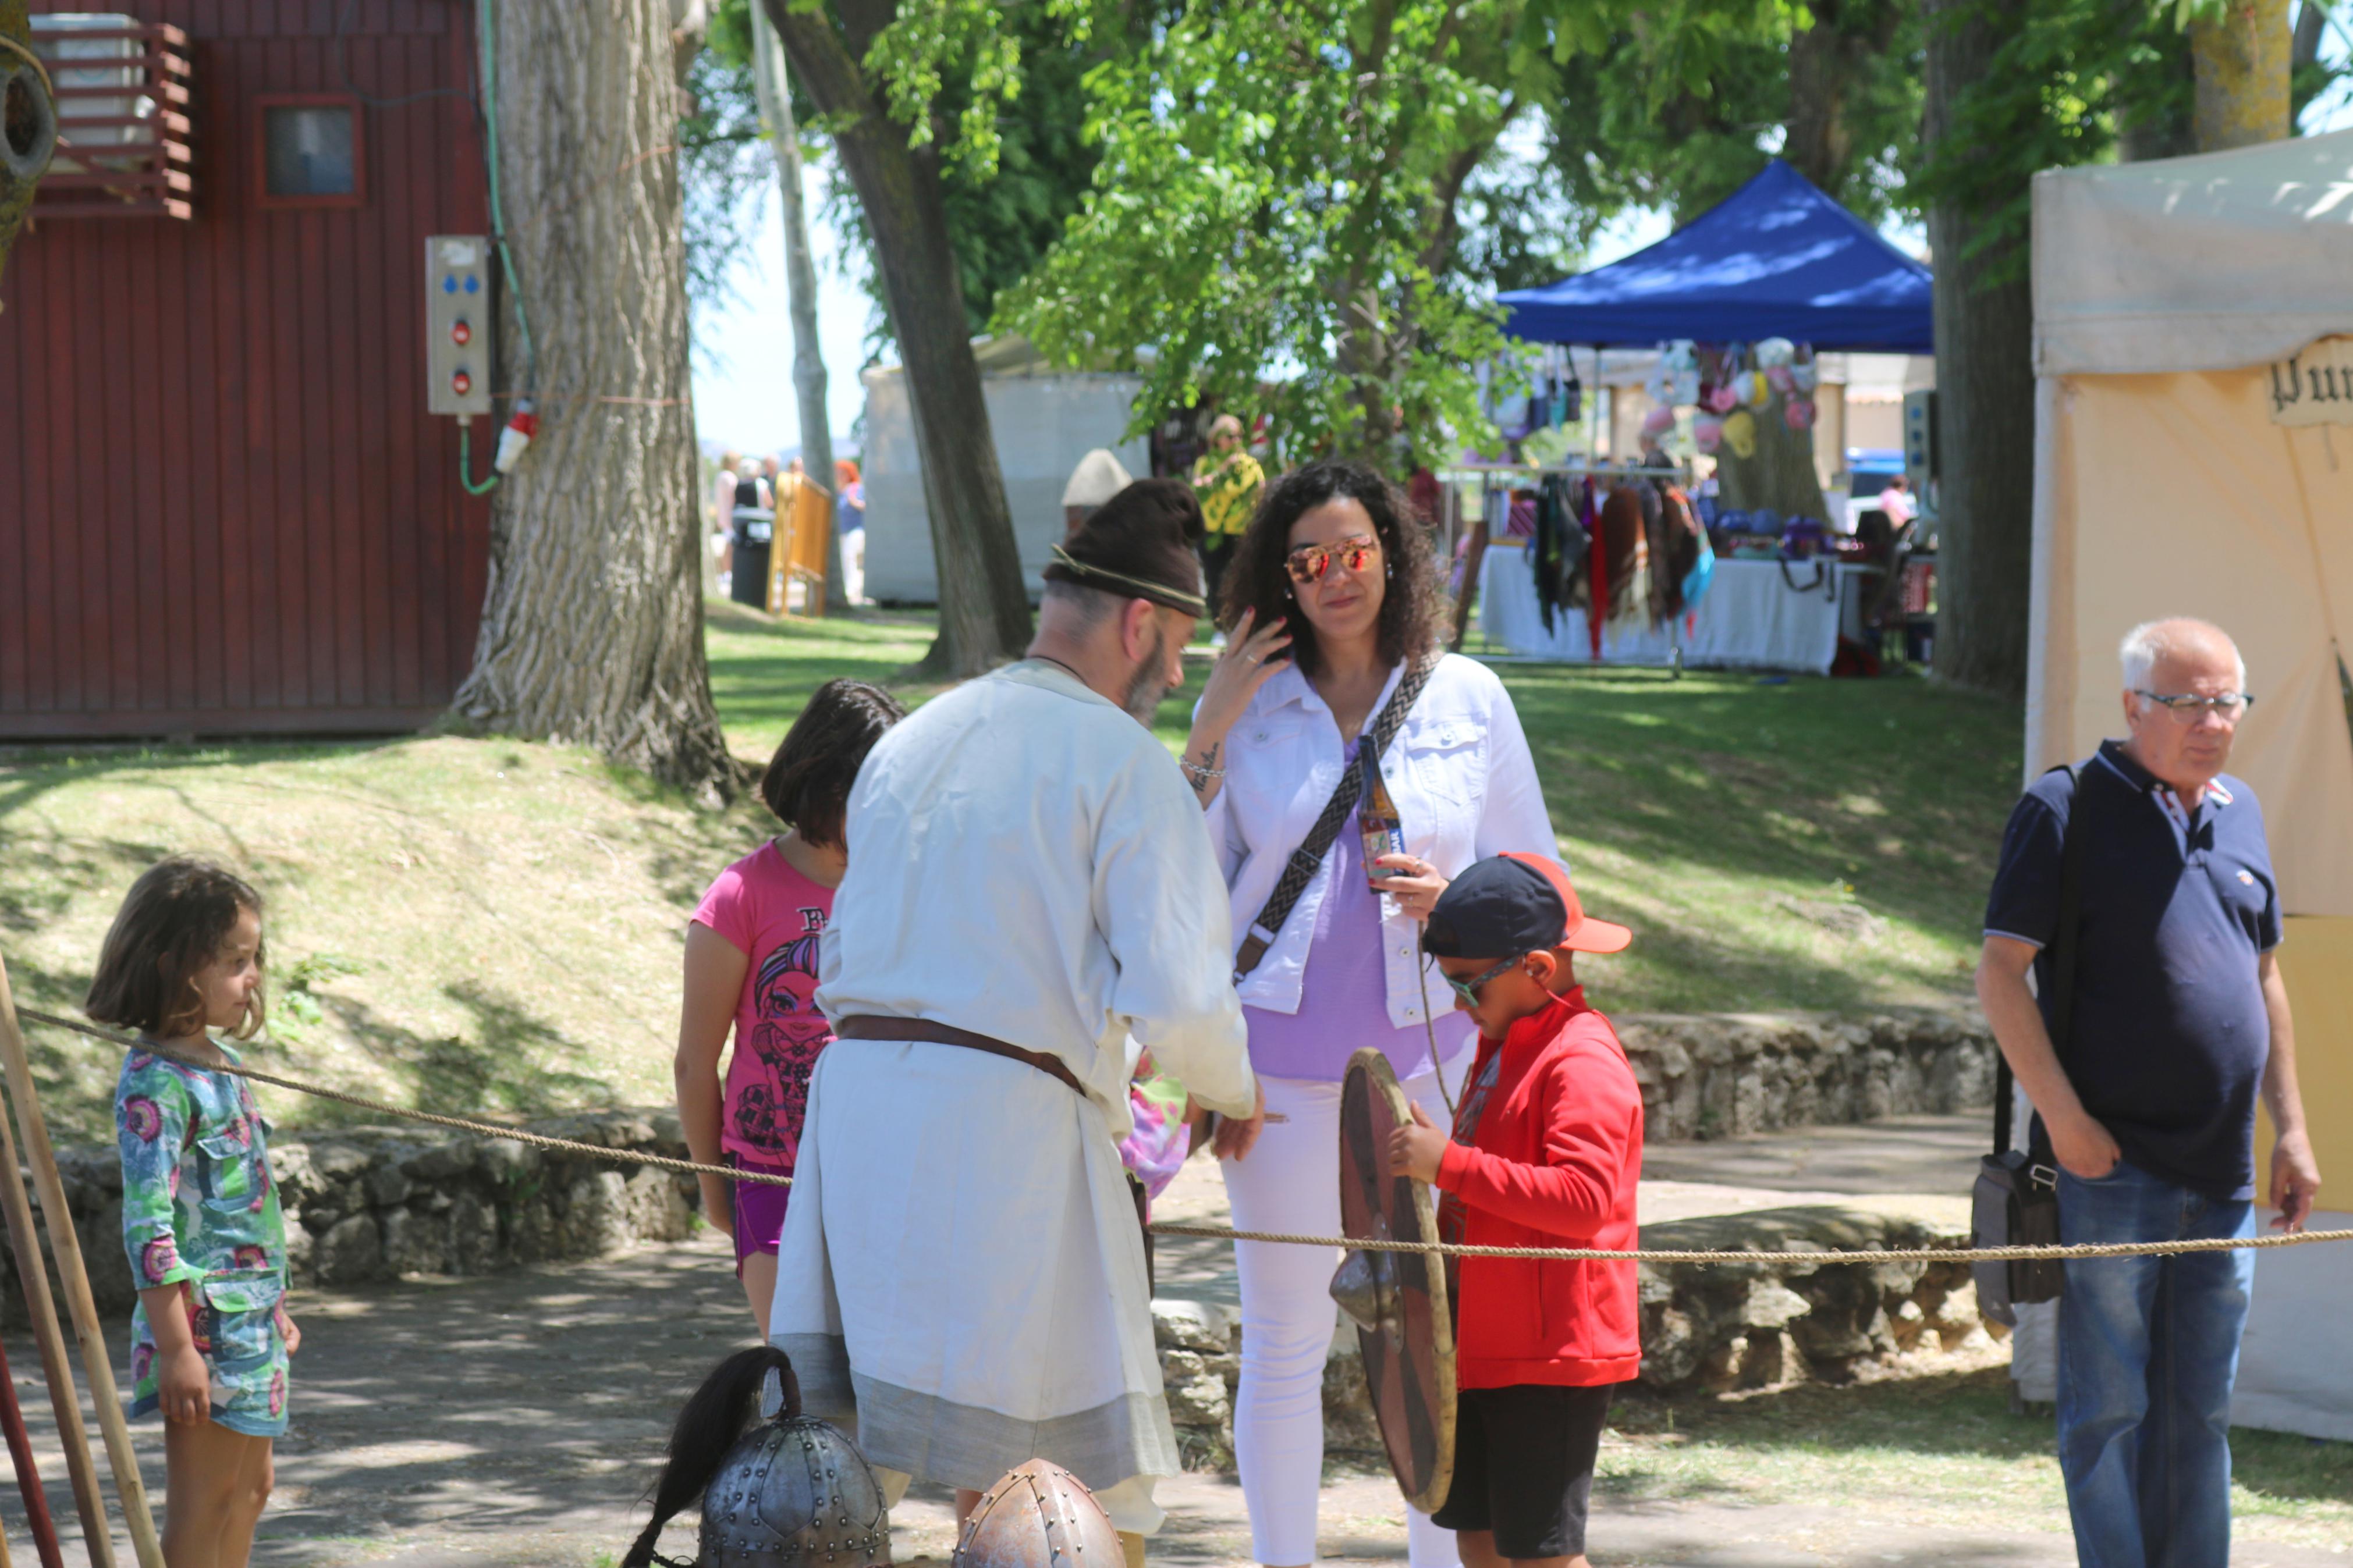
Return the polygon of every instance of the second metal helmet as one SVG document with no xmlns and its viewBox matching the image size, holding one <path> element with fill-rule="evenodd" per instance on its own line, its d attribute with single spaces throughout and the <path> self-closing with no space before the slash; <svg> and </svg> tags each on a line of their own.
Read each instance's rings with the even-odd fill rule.
<svg viewBox="0 0 2353 1568">
<path fill-rule="evenodd" d="M 951 1560 L 952 1568 L 1123 1568 L 1125 1559 L 1117 1530 L 1092 1492 L 1069 1471 L 1048 1460 L 1033 1458 L 1002 1477 L 987 1490 L 965 1523 Z"/>
</svg>

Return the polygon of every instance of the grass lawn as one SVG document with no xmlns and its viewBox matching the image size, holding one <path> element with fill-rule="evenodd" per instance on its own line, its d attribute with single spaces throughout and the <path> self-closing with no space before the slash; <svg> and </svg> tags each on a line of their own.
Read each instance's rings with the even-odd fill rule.
<svg viewBox="0 0 2353 1568">
<path fill-rule="evenodd" d="M 275 1042 L 259 1059 L 431 1109 L 517 1115 L 669 1099 L 680 942 L 685 918 L 711 876 L 769 829 L 754 802 L 714 812 L 571 748 L 446 735 L 367 742 L 26 749 L 0 756 L 0 946 L 21 999 L 55 1012 L 75 1009 L 120 895 L 142 868 L 175 848 L 220 856 L 252 877 L 269 898 Z M 1595 912 L 1637 928 L 1634 950 L 1591 964 L 1597 998 L 1612 1009 L 1851 1008 L 1962 996 L 1978 909 L 2015 775 L 2016 712 L 1910 680 L 1759 683 L 1746 677 L 1503 667 L 1531 738 L 1563 842 Z M 929 646 L 929 619 L 903 614 L 782 625 L 724 605 L 712 606 L 708 643 L 714 691 L 733 748 L 763 761 L 817 683 L 845 673 L 888 683 Z M 61 1136 L 103 1131 L 115 1064 L 105 1050 L 37 1029 L 30 1037 Z M 1159 732 L 1176 746 L 1206 665 L 1196 660 L 1192 686 L 1161 707 Z M 272 1101 L 273 1115 L 317 1125 L 340 1116 L 332 1107 Z"/>
<path fill-rule="evenodd" d="M 1840 1009 L 1945 1001 L 1965 994 L 1999 835 L 2017 785 L 2021 722 L 2017 709 L 1902 676 L 1875 680 L 1796 679 L 1772 683 L 1730 673 L 1604 670 L 1507 664 L 1497 667 L 1527 730 L 1556 828 L 1591 911 L 1634 926 L 1640 940 L 1624 956 L 1588 961 L 1598 998 L 1620 1010 Z M 764 755 L 820 678 L 838 673 L 881 680 L 922 655 L 931 628 L 923 618 L 898 616 L 882 624 L 779 625 L 740 613 L 717 612 L 710 639 L 714 687 L 731 740 L 744 755 Z M 1180 745 L 1208 662 L 1190 660 L 1188 685 L 1162 704 L 1156 728 L 1172 749 Z"/>
<path fill-rule="evenodd" d="M 1844 1388 L 1809 1386 L 1729 1403 L 1694 1396 L 1669 1401 L 1638 1394 L 1614 1407 L 1597 1470 L 1597 1513 L 1616 1505 L 1655 1500 L 1751 1504 L 1840 1502 L 1892 1521 L 1966 1531 L 1989 1524 L 2064 1532 L 2067 1522 L 2063 1486 L 2052 1448 L 2052 1421 L 2010 1415 L 2006 1367 Z M 2353 1444 L 2324 1442 L 2286 1434 L 2233 1430 L 2233 1511 L 2242 1540 L 2339 1547 L 2353 1537 Z"/>
</svg>

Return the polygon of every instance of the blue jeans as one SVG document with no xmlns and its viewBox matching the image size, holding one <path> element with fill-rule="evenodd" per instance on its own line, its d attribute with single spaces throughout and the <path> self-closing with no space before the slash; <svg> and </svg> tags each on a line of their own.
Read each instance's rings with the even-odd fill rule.
<svg viewBox="0 0 2353 1568">
<path fill-rule="evenodd" d="M 2081 1568 L 2218 1568 L 2228 1562 L 2230 1537 L 2229 1407 L 2253 1279 L 2253 1252 L 2236 1250 L 2169 1257 L 2068 1261 L 2058 1321 L 2058 1445 Z M 2108 1176 L 2090 1182 L 2060 1173 L 2061 1239 L 2069 1244 L 2253 1237 L 2256 1224 L 2251 1202 L 2216 1202 L 2119 1162 Z"/>
</svg>

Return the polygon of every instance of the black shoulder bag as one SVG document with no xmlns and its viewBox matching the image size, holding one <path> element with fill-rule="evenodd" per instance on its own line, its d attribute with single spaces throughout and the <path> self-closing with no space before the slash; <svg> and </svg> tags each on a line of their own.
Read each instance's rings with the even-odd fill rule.
<svg viewBox="0 0 2353 1568">
<path fill-rule="evenodd" d="M 1258 966 L 1364 791 L 1366 747 L 1352 747 L 1350 760 L 1335 791 L 1302 844 L 1292 854 L 1271 896 L 1252 922 L 1235 958 L 1234 979 L 1238 983 Z M 1397 688 L 1372 724 L 1369 752 L 1376 767 L 1435 668 L 1437 658 L 1426 658 L 1408 667 Z"/>
<path fill-rule="evenodd" d="M 2052 1246 L 2060 1243 L 2056 1159 L 2039 1115 L 2032 1120 L 2026 1151 L 2012 1150 L 2013 1075 L 1997 1047 L 1993 1149 L 1982 1161 L 1973 1193 L 1973 1246 Z M 2071 1029 L 2082 900 L 2082 781 L 2074 767 L 2063 767 L 2074 787 L 2062 852 L 2058 921 L 2050 952 L 2051 1005 L 2046 1015 L 2053 1050 L 2063 1060 Z M 2063 1288 L 2063 1265 L 2057 1260 L 1979 1261 L 1971 1266 L 1981 1315 L 2008 1326 L 2016 1324 L 2015 1306 L 2055 1300 Z"/>
</svg>

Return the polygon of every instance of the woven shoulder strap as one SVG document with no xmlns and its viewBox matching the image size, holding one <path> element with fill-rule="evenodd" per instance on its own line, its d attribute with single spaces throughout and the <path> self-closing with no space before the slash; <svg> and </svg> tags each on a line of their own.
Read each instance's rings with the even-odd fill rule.
<svg viewBox="0 0 2353 1568">
<path fill-rule="evenodd" d="M 1235 961 L 1234 977 L 1237 982 L 1250 973 L 1261 960 L 1360 797 L 1364 785 L 1365 747 L 1352 747 L 1349 761 L 1335 789 L 1302 844 L 1293 852 L 1272 892 L 1249 929 Z M 1388 748 L 1430 676 L 1439 659 L 1428 657 L 1409 666 L 1372 725 L 1370 753 L 1377 760 Z"/>
</svg>

